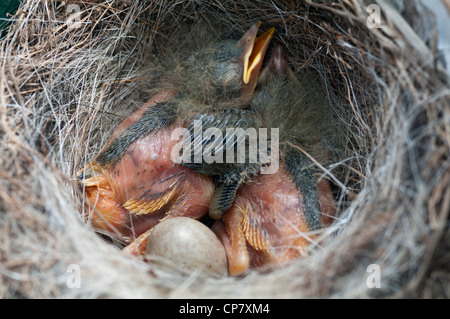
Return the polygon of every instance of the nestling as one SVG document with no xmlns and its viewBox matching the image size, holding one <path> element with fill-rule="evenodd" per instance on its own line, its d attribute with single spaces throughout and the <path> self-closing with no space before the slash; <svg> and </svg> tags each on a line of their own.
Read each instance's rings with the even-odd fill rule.
<svg viewBox="0 0 450 319">
<path fill-rule="evenodd" d="M 126 252 L 133 254 L 142 254 L 145 250 L 146 239 L 153 226 L 163 219 L 176 216 L 183 216 L 198 219 L 206 215 L 214 189 L 211 177 L 197 173 L 190 168 L 174 163 L 171 153 L 177 141 L 170 138 L 174 128 L 187 127 L 196 116 L 210 112 L 220 112 L 225 109 L 239 109 L 245 107 L 251 99 L 259 74 L 263 58 L 273 33 L 273 28 L 257 38 L 257 33 L 260 22 L 250 28 L 239 41 L 222 41 L 207 45 L 193 52 L 163 78 L 160 92 L 118 126 L 102 150 L 91 163 L 79 172 L 79 180 L 85 189 L 88 201 L 94 212 L 90 217 L 92 223 L 97 229 L 115 234 L 120 240 L 132 244 L 125 248 Z"/>
<path fill-rule="evenodd" d="M 321 84 L 313 73 L 303 73 L 298 80 L 289 67 L 281 46 L 277 45 L 267 65 L 260 75 L 260 86 L 255 93 L 250 104 L 252 110 L 258 113 L 261 118 L 260 125 L 269 128 L 279 128 L 280 156 L 280 165 L 276 174 L 260 174 L 239 188 L 230 209 L 225 212 L 222 219 L 213 225 L 213 229 L 221 239 L 226 249 L 230 274 L 238 275 L 246 271 L 250 266 L 257 267 L 265 265 L 282 265 L 303 254 L 306 248 L 314 237 L 314 232 L 320 229 L 335 212 L 333 196 L 328 181 L 324 179 L 318 179 L 313 163 L 301 150 L 305 151 L 323 163 L 330 156 L 322 143 L 333 132 L 327 102 Z"/>
</svg>

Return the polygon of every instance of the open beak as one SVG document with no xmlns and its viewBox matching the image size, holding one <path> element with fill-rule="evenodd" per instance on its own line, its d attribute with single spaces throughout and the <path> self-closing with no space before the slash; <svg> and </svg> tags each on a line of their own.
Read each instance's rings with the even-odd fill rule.
<svg viewBox="0 0 450 319">
<path fill-rule="evenodd" d="M 238 47 L 242 47 L 244 51 L 243 60 L 244 64 L 243 79 L 244 84 L 248 84 L 252 82 L 256 83 L 263 60 L 264 56 L 266 52 L 271 39 L 276 28 L 272 27 L 261 36 L 257 37 L 257 32 L 261 23 L 262 22 L 257 22 L 247 31 L 238 43 Z"/>
</svg>

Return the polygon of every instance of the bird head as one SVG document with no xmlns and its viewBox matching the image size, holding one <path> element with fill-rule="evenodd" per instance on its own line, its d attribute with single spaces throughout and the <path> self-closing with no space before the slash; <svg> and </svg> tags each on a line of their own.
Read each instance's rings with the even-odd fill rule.
<svg viewBox="0 0 450 319">
<path fill-rule="evenodd" d="M 250 100 L 257 84 L 263 60 L 275 29 L 273 27 L 258 37 L 257 33 L 261 22 L 257 22 L 238 40 L 224 40 L 213 42 L 194 52 L 181 64 L 178 73 L 181 80 L 181 94 L 205 104 L 215 105 L 219 108 L 239 108 L 245 106 Z"/>
</svg>

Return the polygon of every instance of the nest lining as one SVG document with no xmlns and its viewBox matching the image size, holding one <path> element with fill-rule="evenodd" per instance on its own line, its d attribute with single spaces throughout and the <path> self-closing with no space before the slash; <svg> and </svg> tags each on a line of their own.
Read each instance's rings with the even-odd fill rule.
<svg viewBox="0 0 450 319">
<path fill-rule="evenodd" d="M 267 297 L 376 297 L 381 296 L 448 297 L 448 267 L 445 261 L 448 257 L 448 215 L 450 198 L 449 149 L 449 91 L 447 77 L 433 61 L 426 41 L 411 42 L 411 34 L 426 34 L 423 29 L 415 30 L 410 26 L 428 28 L 426 17 L 409 17 L 411 24 L 399 22 L 396 9 L 382 0 L 385 25 L 379 29 L 367 28 L 367 3 L 360 1 L 339 1 L 332 4 L 320 1 L 266 3 L 262 1 L 179 2 L 161 1 L 60 2 L 27 0 L 23 3 L 6 37 L 1 43 L 2 62 L 0 68 L 1 143 L 0 220 L 0 296 L 5 297 Z M 158 58 L 177 50 L 177 44 L 187 45 L 186 40 L 199 21 L 236 35 L 257 19 L 276 28 L 276 39 L 285 46 L 292 69 L 315 68 L 321 75 L 337 120 L 345 124 L 346 159 L 325 168 L 325 175 L 333 181 L 339 213 L 332 226 L 324 230 L 311 255 L 270 273 L 251 272 L 240 278 L 205 278 L 196 274 L 178 274 L 121 256 L 120 251 L 100 238 L 82 219 L 83 195 L 76 184 L 75 173 L 98 153 L 116 124 L 154 94 L 159 80 Z M 382 272 L 382 288 L 370 289 L 367 285 L 367 266 L 377 264 Z M 80 289 L 69 289 L 67 266 L 77 264 L 82 272 Z M 79 8 L 80 16 L 73 16 L 72 8 Z M 409 2 L 407 9 L 420 4 Z"/>
</svg>

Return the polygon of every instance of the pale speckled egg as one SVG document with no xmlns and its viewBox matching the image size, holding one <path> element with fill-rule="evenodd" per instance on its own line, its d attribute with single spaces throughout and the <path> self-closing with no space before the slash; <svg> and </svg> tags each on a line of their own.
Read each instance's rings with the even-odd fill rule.
<svg viewBox="0 0 450 319">
<path fill-rule="evenodd" d="M 191 271 L 198 270 L 212 274 L 225 276 L 228 274 L 227 267 L 227 260 L 225 250 L 222 244 L 215 234 L 206 226 L 200 222 L 191 218 L 181 217 L 173 217 L 165 220 L 156 225 L 152 231 L 148 239 L 146 252 L 148 257 L 162 257 L 170 261 L 181 268 Z"/>
</svg>

